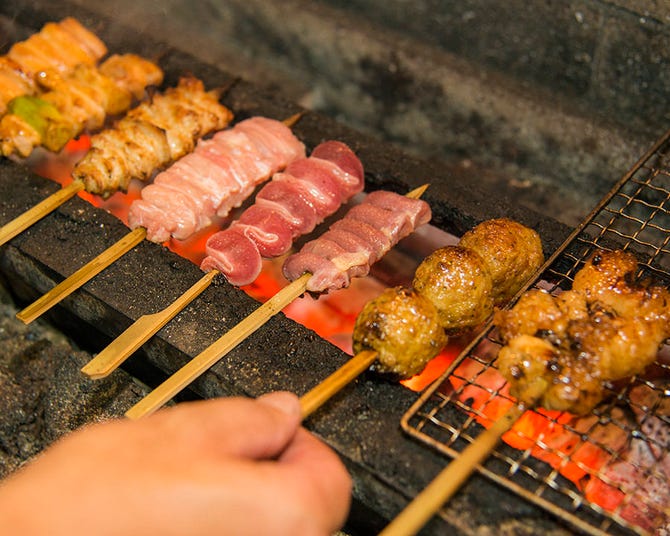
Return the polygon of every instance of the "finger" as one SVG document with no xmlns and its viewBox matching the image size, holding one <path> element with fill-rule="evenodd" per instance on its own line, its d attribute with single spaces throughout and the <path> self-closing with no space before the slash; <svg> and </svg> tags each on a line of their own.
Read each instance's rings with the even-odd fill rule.
<svg viewBox="0 0 670 536">
<path fill-rule="evenodd" d="M 270 459 L 278 456 L 295 435 L 300 423 L 299 404 L 296 396 L 289 393 L 274 393 L 257 400 L 240 397 L 221 398 L 195 402 L 183 403 L 175 407 L 163 410 L 145 419 L 137 421 L 138 426 L 150 427 L 155 425 L 171 437 L 180 438 L 186 442 L 189 448 L 197 448 L 209 450 L 214 453 L 224 454 L 254 459 Z"/>
<path fill-rule="evenodd" d="M 326 523 L 325 530 L 334 531 L 343 525 L 349 512 L 351 498 L 352 480 L 346 468 L 336 453 L 313 435 L 301 428 L 289 446 L 282 454 L 279 460 L 279 465 L 285 474 L 285 482 L 293 482 L 297 493 L 302 495 L 299 500 L 308 505 L 311 512 Z"/>
</svg>

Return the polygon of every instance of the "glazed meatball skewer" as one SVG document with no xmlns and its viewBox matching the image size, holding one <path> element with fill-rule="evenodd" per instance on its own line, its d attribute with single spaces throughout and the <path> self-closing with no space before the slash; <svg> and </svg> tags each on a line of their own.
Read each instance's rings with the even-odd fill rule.
<svg viewBox="0 0 670 536">
<path fill-rule="evenodd" d="M 303 397 L 303 412 L 308 415 L 360 373 L 368 369 L 392 378 L 405 379 L 420 373 L 428 362 L 434 358 L 448 342 L 448 336 L 483 324 L 493 313 L 493 307 L 506 302 L 519 291 L 544 261 L 540 239 L 534 231 L 514 221 L 505 218 L 483 222 L 463 235 L 458 245 L 440 248 L 424 259 L 415 272 L 412 288 L 396 287 L 387 289 L 365 306 L 357 318 L 353 335 L 353 347 L 355 355 L 347 364 Z M 518 262 L 521 256 L 526 262 Z"/>
</svg>

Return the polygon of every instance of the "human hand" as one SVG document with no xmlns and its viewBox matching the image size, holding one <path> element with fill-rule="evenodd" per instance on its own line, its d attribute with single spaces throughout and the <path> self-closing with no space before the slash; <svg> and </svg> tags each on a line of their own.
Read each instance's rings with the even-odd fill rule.
<svg viewBox="0 0 670 536">
<path fill-rule="evenodd" d="M 53 536 L 77 534 L 116 535 L 205 535 L 218 534 L 329 535 L 344 524 L 350 504 L 351 480 L 340 460 L 333 451 L 300 426 L 300 411 L 297 396 L 281 392 L 254 399 L 227 398 L 179 404 L 137 421 L 119 420 L 88 426 L 60 440 L 36 459 L 0 484 L 0 527 L 12 534 L 48 534 Z"/>
</svg>

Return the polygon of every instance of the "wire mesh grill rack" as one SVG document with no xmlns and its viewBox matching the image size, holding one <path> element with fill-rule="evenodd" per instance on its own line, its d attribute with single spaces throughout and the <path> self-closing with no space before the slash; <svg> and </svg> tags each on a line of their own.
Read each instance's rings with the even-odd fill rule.
<svg viewBox="0 0 670 536">
<path fill-rule="evenodd" d="M 667 344 L 661 350 L 656 363 L 642 375 L 608 387 L 609 395 L 589 416 L 579 417 L 554 411 L 526 411 L 477 471 L 564 520 L 580 531 L 591 534 L 670 534 L 670 492 L 667 483 L 670 477 L 670 362 Z M 540 275 L 517 294 L 517 298 L 530 288 L 543 288 L 552 292 L 570 288 L 574 275 L 594 251 L 620 249 L 631 251 L 638 259 L 641 273 L 666 286 L 670 283 L 670 130 L 620 180 L 539 271 Z M 496 369 L 496 356 L 501 344 L 491 324 L 464 349 L 437 381 L 426 389 L 404 416 L 401 425 L 407 433 L 453 459 L 516 402 L 508 395 L 506 382 Z M 455 406 L 461 409 L 459 422 L 454 422 L 454 412 L 445 409 Z"/>
</svg>

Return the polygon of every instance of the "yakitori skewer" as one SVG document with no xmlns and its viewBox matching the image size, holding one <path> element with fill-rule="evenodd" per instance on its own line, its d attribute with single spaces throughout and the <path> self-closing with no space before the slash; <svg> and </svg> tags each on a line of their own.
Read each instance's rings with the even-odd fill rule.
<svg viewBox="0 0 670 536">
<path fill-rule="evenodd" d="M 274 174 L 272 180 L 261 188 L 255 197 L 255 202 L 249 207 L 226 229 L 212 235 L 207 241 L 206 250 L 208 255 L 201 267 L 208 273 L 189 292 L 191 299 L 179 298 L 180 308 L 173 304 L 161 312 L 141 318 L 83 368 L 83 372 L 93 378 L 101 378 L 113 371 L 137 348 L 202 291 L 216 275 L 221 274 L 232 284 L 240 286 L 252 283 L 261 271 L 262 259 L 276 257 L 288 251 L 296 238 L 308 234 L 321 222 L 364 188 L 364 172 L 362 164 L 356 155 L 346 144 L 336 141 L 325 141 L 316 146 L 309 157 L 303 156 L 290 162 L 282 172 Z"/>
<path fill-rule="evenodd" d="M 541 243 L 534 231 L 508 219 L 485 221 L 463 236 L 458 245 L 441 248 L 429 255 L 417 268 L 411 288 L 389 288 L 365 306 L 357 319 L 353 336 L 353 349 L 357 352 L 347 363 L 301 398 L 303 418 L 307 417 L 360 374 L 369 369 L 394 377 L 407 378 L 419 373 L 447 342 L 446 333 L 458 333 L 483 323 L 494 313 L 493 305 L 505 303 L 524 287 L 544 260 Z M 523 412 L 522 408 L 514 406 L 461 455 L 458 463 L 452 463 L 416 500 L 388 529 L 390 534 L 414 534 L 461 485 Z M 517 262 L 521 255 L 527 260 L 523 263 Z"/>
<path fill-rule="evenodd" d="M 0 150 L 4 156 L 29 157 L 35 147 L 41 146 L 52 152 L 60 152 L 66 144 L 84 131 L 89 133 L 101 129 L 108 117 L 120 116 L 144 96 L 147 87 L 162 84 L 164 72 L 154 63 L 135 54 L 111 55 L 99 66 L 82 63 L 64 75 L 52 74 L 39 79 L 46 90 L 38 95 L 24 95 L 16 97 L 8 103 L 7 112 L 0 120 Z"/>
<path fill-rule="evenodd" d="M 301 115 L 297 114 L 283 122 L 258 117 L 245 120 L 228 130 L 220 131 L 210 140 L 200 143 L 193 152 L 188 153 L 156 177 L 154 183 L 142 189 L 142 198 L 131 205 L 129 220 L 132 230 L 120 240 L 16 315 L 27 324 L 55 305 L 134 247 L 146 237 L 155 242 L 163 242 L 171 236 L 182 239 L 207 226 L 215 215 L 223 217 L 252 193 L 256 185 L 304 154 L 304 146 L 288 129 Z M 194 216 L 192 224 L 185 231 L 185 216 L 190 211 Z M 190 201 L 192 206 L 186 206 L 183 201 Z M 173 207 L 175 200 L 181 204 Z"/>
<path fill-rule="evenodd" d="M 353 347 L 356 354 L 347 363 L 303 397 L 303 412 L 308 415 L 368 368 L 393 378 L 408 378 L 421 372 L 425 365 L 439 353 L 448 341 L 449 334 L 463 333 L 486 322 L 494 312 L 494 305 L 501 305 L 512 297 L 543 262 L 542 246 L 538 234 L 517 222 L 503 218 L 483 222 L 464 235 L 457 245 L 439 248 L 423 260 L 417 268 L 411 288 L 399 287 L 385 289 L 380 295 L 366 304 L 356 320 L 353 335 Z M 525 257 L 525 263 L 516 262 L 521 254 Z"/>
<path fill-rule="evenodd" d="M 102 131 L 91 138 L 91 149 L 74 167 L 72 183 L 0 228 L 0 246 L 14 237 L 81 191 L 106 197 L 117 191 L 126 191 L 131 179 L 146 181 L 158 170 L 192 150 L 197 140 L 210 132 L 221 129 L 232 120 L 232 112 L 218 101 L 222 89 L 206 91 L 201 81 L 193 77 L 183 77 L 176 86 L 154 95 L 150 101 L 146 101 L 131 110 L 111 128 Z"/>
<path fill-rule="evenodd" d="M 72 17 L 67 17 L 58 22 L 48 22 L 40 30 L 23 41 L 14 43 L 6 54 L 0 57 L 0 115 L 4 114 L 10 101 L 15 98 L 24 95 L 34 95 L 40 91 L 38 79 L 55 74 L 65 75 L 79 65 L 94 65 L 108 52 L 105 44 L 94 34 Z"/>
<path fill-rule="evenodd" d="M 572 289 L 555 296 L 540 290 L 531 290 L 523 294 L 510 310 L 496 312 L 493 322 L 498 328 L 502 344 L 497 360 L 498 368 L 511 386 L 510 393 L 520 400 L 460 454 L 380 534 L 386 536 L 411 535 L 416 533 L 453 495 L 495 447 L 504 433 L 512 428 L 525 410 L 540 407 L 579 414 L 588 414 L 603 398 L 603 384 L 637 374 L 655 360 L 658 350 L 670 335 L 670 292 L 665 288 L 637 280 L 638 264 L 632 253 L 621 251 L 596 251 L 575 276 Z"/>
<path fill-rule="evenodd" d="M 404 198 L 390 192 L 377 191 L 367 195 L 366 202 L 352 208 L 342 220 L 339 226 L 337 221 L 324 236 L 332 232 L 331 237 L 338 233 L 339 243 L 321 237 L 306 244 L 298 253 L 291 256 L 284 265 L 284 273 L 293 281 L 281 290 L 165 381 L 126 412 L 128 418 L 137 419 L 154 412 L 213 365 L 226 354 L 290 303 L 306 292 L 322 292 L 347 286 L 351 277 L 362 276 L 368 272 L 371 264 L 380 258 L 401 239 L 408 235 L 417 227 L 428 222 L 431 216 L 429 205 L 424 202 L 399 207 L 398 200 Z M 407 194 L 406 198 L 417 200 L 426 189 L 426 185 Z M 367 238 L 343 229 L 347 226 L 360 230 L 367 227 Z M 395 205 L 391 210 L 390 203 Z"/>
</svg>

